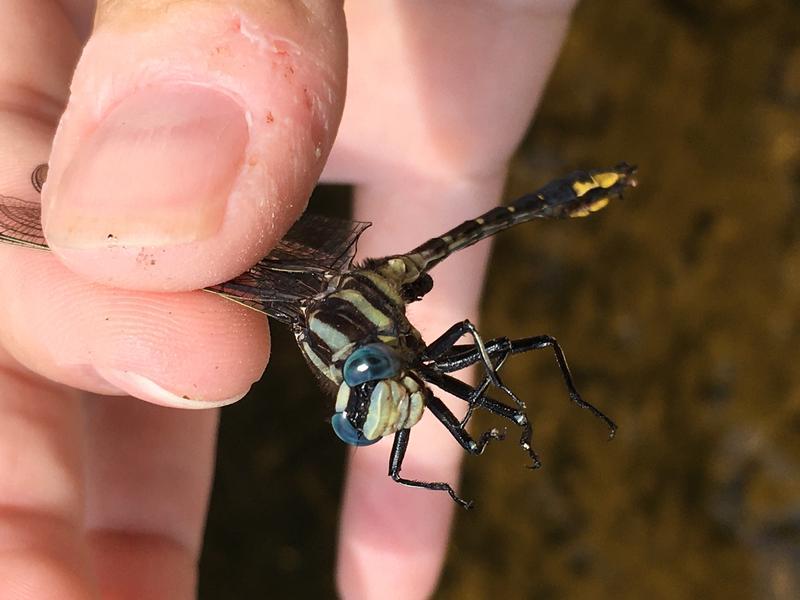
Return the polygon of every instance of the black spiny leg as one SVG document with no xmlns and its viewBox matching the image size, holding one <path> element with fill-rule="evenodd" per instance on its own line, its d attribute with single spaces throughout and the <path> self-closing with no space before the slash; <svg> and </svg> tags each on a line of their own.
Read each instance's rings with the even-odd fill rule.
<svg viewBox="0 0 800 600">
<path fill-rule="evenodd" d="M 497 371 L 499 367 L 493 363 L 491 354 L 474 325 L 468 319 L 453 325 L 437 339 L 427 346 L 425 353 L 426 358 L 435 362 L 438 367 L 440 357 L 447 357 L 454 348 L 461 348 L 455 344 L 462 336 L 470 334 L 476 343 L 467 347 L 473 350 L 475 358 L 463 366 L 467 366 L 480 361 L 483 365 L 487 376 L 491 383 L 511 398 L 521 409 L 526 408 L 524 404 L 501 380 Z M 468 421 L 469 413 L 463 422 Z M 504 355 L 500 361 L 500 365 L 505 358 Z"/>
<path fill-rule="evenodd" d="M 605 422 L 610 432 L 609 437 L 613 438 L 617 428 L 616 424 L 600 410 L 582 398 L 576 388 L 562 348 L 554 337 L 546 335 L 532 337 L 513 340 L 506 338 L 497 338 L 490 340 L 484 344 L 482 349 L 472 345 L 452 345 L 449 350 L 441 352 L 435 360 L 435 367 L 440 371 L 445 373 L 459 370 L 477 362 L 482 362 L 484 352 L 490 356 L 492 360 L 498 363 L 497 369 L 509 355 L 516 354 L 550 347 L 553 351 L 571 400 L 580 407 L 588 410 L 594 415 Z"/>
<path fill-rule="evenodd" d="M 426 402 L 427 407 L 436 418 L 440 420 L 451 434 L 468 453 L 480 455 L 490 440 L 502 440 L 504 436 L 496 428 L 482 434 L 478 442 L 474 441 L 443 402 L 429 393 Z M 454 501 L 466 509 L 471 509 L 474 503 L 465 500 L 458 496 L 450 485 L 444 482 L 425 482 L 401 477 L 400 472 L 409 441 L 410 429 L 402 429 L 395 434 L 390 460 L 389 473 L 393 480 L 404 485 L 432 490 L 447 492 Z"/>
<path fill-rule="evenodd" d="M 461 427 L 466 427 L 473 415 L 474 411 L 478 406 L 476 399 L 482 396 L 486 391 L 491 383 L 490 377 L 486 376 L 480 384 L 470 389 L 470 393 L 469 397 L 457 396 L 468 403 L 468 408 L 460 422 Z"/>
<path fill-rule="evenodd" d="M 476 407 L 481 407 L 492 413 L 508 420 L 522 429 L 519 444 L 528 455 L 532 462 L 530 468 L 539 468 L 542 464 L 532 445 L 532 427 L 524 411 L 520 409 L 507 405 L 484 395 L 488 380 L 484 380 L 482 384 L 474 388 L 462 381 L 449 375 L 426 368 L 419 371 L 424 379 L 443 390 L 469 403 L 471 410 Z M 466 418 L 460 424 L 463 429 Z"/>
</svg>

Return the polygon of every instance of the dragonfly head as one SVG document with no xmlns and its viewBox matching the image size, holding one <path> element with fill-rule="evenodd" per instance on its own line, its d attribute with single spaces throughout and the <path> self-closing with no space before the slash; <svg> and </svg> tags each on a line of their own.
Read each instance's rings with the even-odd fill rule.
<svg viewBox="0 0 800 600">
<path fill-rule="evenodd" d="M 335 433 L 343 442 L 357 446 L 371 445 L 387 435 L 413 426 L 421 417 L 424 406 L 424 383 L 411 372 L 405 372 L 403 361 L 391 347 L 381 342 L 360 347 L 347 358 L 342 371 L 344 379 L 337 394 L 336 411 L 331 421 Z"/>
</svg>

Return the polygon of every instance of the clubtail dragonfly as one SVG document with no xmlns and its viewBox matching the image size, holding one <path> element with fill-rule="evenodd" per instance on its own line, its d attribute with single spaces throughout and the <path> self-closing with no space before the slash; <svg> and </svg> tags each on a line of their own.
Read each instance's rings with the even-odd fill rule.
<svg viewBox="0 0 800 600">
<path fill-rule="evenodd" d="M 456 323 L 428 345 L 406 317 L 406 304 L 419 300 L 434 286 L 429 271 L 452 253 L 517 224 L 537 218 L 581 217 L 595 212 L 636 184 L 634 167 L 622 163 L 610 169 L 578 171 L 460 225 L 404 254 L 353 263 L 357 240 L 370 224 L 305 214 L 267 256 L 236 279 L 205 289 L 247 306 L 289 325 L 312 372 L 336 400 L 331 424 L 338 438 L 353 446 L 367 446 L 391 434 L 395 435 L 389 462 L 389 475 L 399 484 L 447 492 L 453 500 L 467 508 L 472 504 L 460 498 L 449 484 L 404 478 L 400 473 L 412 429 L 427 408 L 469 454 L 481 454 L 488 443 L 505 437 L 496 427 L 474 439 L 465 428 L 475 409 L 483 409 L 511 422 L 521 430 L 519 443 L 535 468 L 541 464 L 532 446 L 532 428 L 522 402 L 503 382 L 498 372 L 508 356 L 548 347 L 554 354 L 571 401 L 604 421 L 613 437 L 616 427 L 613 421 L 579 395 L 557 339 L 546 335 L 517 339 L 502 337 L 484 340 L 469 320 Z M 47 246 L 41 226 L 39 205 L 0 195 L 0 241 L 46 250 Z M 460 421 L 434 393 L 433 386 L 467 402 L 467 415 Z M 483 366 L 480 384 L 471 386 L 450 374 L 474 364 Z M 40 192 L 48 169 L 40 164 L 32 173 L 32 185 Z M 494 388 L 509 399 L 504 403 L 487 395 Z M 459 343 L 464 336 L 472 341 Z"/>
</svg>

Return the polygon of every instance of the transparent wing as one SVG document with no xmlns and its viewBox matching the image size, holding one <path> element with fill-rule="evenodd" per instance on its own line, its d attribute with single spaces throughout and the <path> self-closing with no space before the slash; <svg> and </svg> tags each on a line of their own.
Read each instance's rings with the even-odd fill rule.
<svg viewBox="0 0 800 600">
<path fill-rule="evenodd" d="M 304 214 L 294 225 L 269 255 L 270 259 L 285 261 L 290 264 L 300 262 L 308 268 L 321 268 L 337 271 L 349 268 L 355 255 L 358 238 L 372 223 L 353 221 L 312 214 Z"/>
<path fill-rule="evenodd" d="M 47 249 L 47 245 L 42 231 L 40 205 L 36 203 L 28 202 L 12 197 L 0 196 L 0 241 L 20 246 Z"/>
<path fill-rule="evenodd" d="M 302 318 L 302 311 L 308 300 L 327 290 L 331 279 L 350 267 L 355 253 L 359 237 L 371 224 L 316 215 L 306 214 L 294 225 L 274 249 L 264 258 L 243 274 L 229 281 L 206 289 L 290 324 Z"/>
<path fill-rule="evenodd" d="M 290 323 L 302 318 L 302 311 L 307 301 L 327 289 L 331 279 L 351 266 L 359 237 L 371 224 L 308 214 L 302 216 L 269 254 L 246 272 L 230 281 L 205 289 L 269 315 L 276 319 Z M 40 208 L 38 204 L 7 196 L 0 196 L 0 241 L 26 247 L 48 249 L 42 230 Z M 32 175 L 33 186 L 39 192 L 46 175 L 46 165 L 39 165 Z"/>
</svg>

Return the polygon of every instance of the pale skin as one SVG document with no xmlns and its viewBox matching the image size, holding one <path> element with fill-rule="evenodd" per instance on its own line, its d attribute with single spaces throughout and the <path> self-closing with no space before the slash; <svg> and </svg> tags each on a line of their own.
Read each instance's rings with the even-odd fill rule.
<svg viewBox="0 0 800 600">
<path fill-rule="evenodd" d="M 567 26 L 571 2 L 552 0 L 346 2 L 265 0 L 111 0 L 94 2 L 4 0 L 0 2 L 0 166 L 0 193 L 33 199 L 27 178 L 33 165 L 49 160 L 52 171 L 42 196 L 45 230 L 56 255 L 0 246 L 0 595 L 4 598 L 192 598 L 196 592 L 197 566 L 212 474 L 218 407 L 240 399 L 266 368 L 270 340 L 263 316 L 198 290 L 233 276 L 262 256 L 300 214 L 316 179 L 356 184 L 356 217 L 376 223 L 359 245 L 362 256 L 402 252 L 499 202 L 509 160 L 534 111 Z M 352 455 L 343 502 L 337 573 L 338 588 L 344 598 L 424 598 L 434 590 L 445 552 L 454 505 L 446 495 L 401 487 L 386 476 L 390 440 Z M 429 342 L 456 320 L 477 319 L 477 302 L 489 248 L 484 243 L 448 259 L 433 272 L 437 284 L 424 303 L 411 307 L 410 318 Z M 427 417 L 415 427 L 403 473 L 414 478 L 457 482 L 462 450 L 435 420 Z M 90 40 L 72 81 L 73 71 L 86 41 Z M 67 107 L 51 150 L 52 132 Z"/>
</svg>

